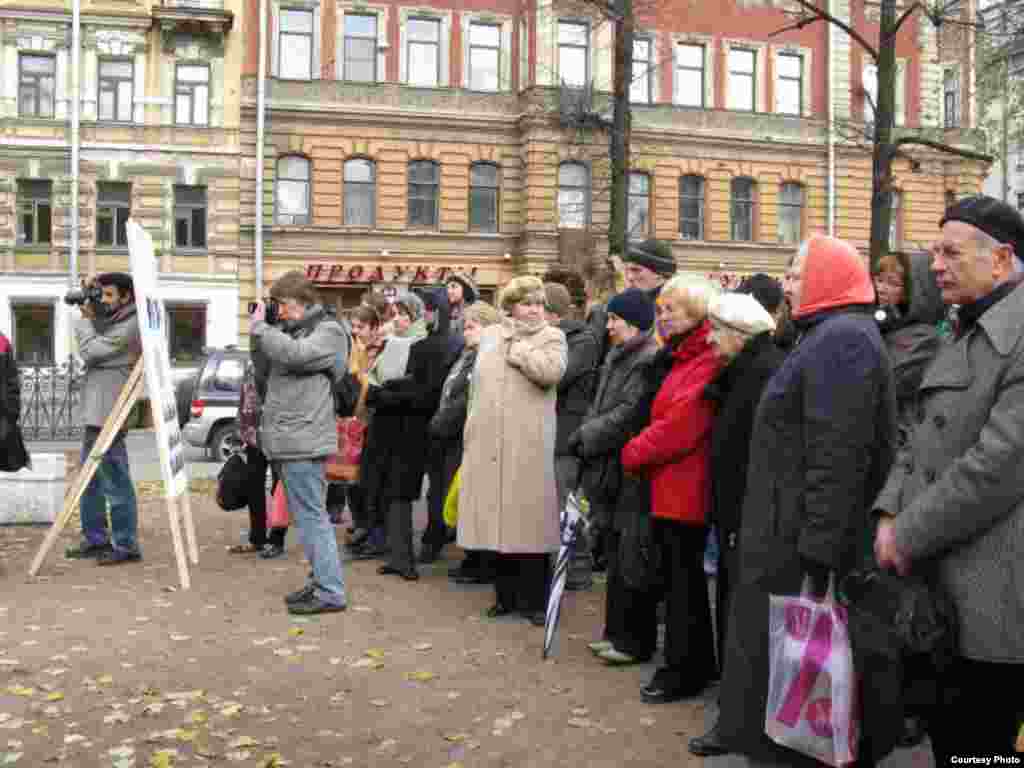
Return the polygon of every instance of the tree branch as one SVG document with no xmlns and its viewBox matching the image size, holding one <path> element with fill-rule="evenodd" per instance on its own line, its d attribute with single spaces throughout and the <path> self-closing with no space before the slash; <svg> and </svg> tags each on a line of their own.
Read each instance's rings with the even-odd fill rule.
<svg viewBox="0 0 1024 768">
<path fill-rule="evenodd" d="M 990 155 L 984 154 L 960 148 L 923 138 L 907 136 L 897 139 L 892 145 L 897 148 L 910 145 L 924 146 L 944 153 L 962 157 L 968 159 L 991 163 L 995 159 Z"/>
<path fill-rule="evenodd" d="M 819 19 L 825 21 L 838 27 L 844 31 L 853 39 L 858 42 L 871 57 L 877 61 L 879 55 L 877 49 L 873 46 L 860 34 L 849 25 L 819 7 L 809 0 L 795 0 L 798 4 L 815 15 Z"/>
<path fill-rule="evenodd" d="M 894 38 L 903 24 L 916 10 L 921 9 L 927 13 L 927 10 L 921 2 L 915 1 L 905 10 L 895 22 L 892 32 L 892 37 Z"/>
</svg>

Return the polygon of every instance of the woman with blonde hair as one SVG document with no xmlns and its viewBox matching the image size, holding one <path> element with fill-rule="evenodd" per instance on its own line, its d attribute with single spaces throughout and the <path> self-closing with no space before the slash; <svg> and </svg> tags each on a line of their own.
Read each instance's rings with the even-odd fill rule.
<svg viewBox="0 0 1024 768">
<path fill-rule="evenodd" d="M 707 279 L 677 274 L 662 287 L 657 302 L 657 331 L 664 342 L 655 359 L 654 368 L 665 374 L 651 404 L 649 424 L 623 447 L 621 458 L 625 473 L 646 476 L 651 484 L 651 542 L 660 555 L 660 573 L 666 604 L 665 663 L 640 693 L 646 703 L 669 702 L 698 695 L 716 675 L 710 606 L 703 564 L 710 493 L 709 460 L 711 430 L 715 412 L 714 405 L 703 393 L 719 369 L 719 361 L 709 342 L 708 306 L 721 289 Z"/>
<path fill-rule="evenodd" d="M 464 549 L 496 551 L 495 605 L 487 612 L 493 618 L 517 611 L 536 624 L 543 625 L 548 577 L 548 554 L 558 551 L 560 540 L 554 461 L 556 387 L 567 366 L 567 347 L 564 333 L 546 323 L 544 283 L 534 276 L 514 278 L 501 292 L 499 304 L 504 316 L 501 324 L 486 329 L 481 333 L 464 436 L 464 457 L 462 466 L 458 542 Z"/>
</svg>

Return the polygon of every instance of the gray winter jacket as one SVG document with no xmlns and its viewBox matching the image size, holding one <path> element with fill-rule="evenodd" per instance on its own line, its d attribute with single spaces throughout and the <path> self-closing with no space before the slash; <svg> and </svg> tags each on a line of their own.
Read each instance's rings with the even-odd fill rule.
<svg viewBox="0 0 1024 768">
<path fill-rule="evenodd" d="M 921 567 L 934 558 L 938 564 L 941 583 L 949 592 L 958 610 L 960 651 L 969 659 L 1001 663 L 1024 663 L 1024 472 L 1020 471 L 1024 461 L 1024 356 L 1024 286 L 1019 287 L 984 313 L 975 327 L 958 340 L 944 342 L 921 382 L 914 412 L 914 430 L 910 441 L 901 451 L 874 508 L 897 517 L 895 535 L 898 549 Z"/>
<path fill-rule="evenodd" d="M 254 324 L 250 333 L 259 337 L 260 347 L 270 362 L 267 390 L 260 427 L 260 444 L 268 459 L 280 461 L 308 460 L 327 457 L 337 451 L 337 434 L 332 383 L 347 370 L 349 339 L 341 325 L 318 305 L 308 309 L 306 316 L 295 328 L 285 331 L 262 322 Z"/>
<path fill-rule="evenodd" d="M 120 319 L 109 321 L 80 317 L 75 321 L 74 328 L 79 354 L 86 368 L 82 389 L 81 404 L 82 423 L 86 426 L 101 427 L 110 415 L 121 392 L 141 354 L 141 345 L 137 315 L 132 307 L 123 310 L 117 315 Z"/>
</svg>

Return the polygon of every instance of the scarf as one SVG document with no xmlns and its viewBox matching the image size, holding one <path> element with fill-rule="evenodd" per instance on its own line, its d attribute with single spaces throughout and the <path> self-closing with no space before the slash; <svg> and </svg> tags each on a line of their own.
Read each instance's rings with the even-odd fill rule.
<svg viewBox="0 0 1024 768">
<path fill-rule="evenodd" d="M 396 335 L 387 339 L 383 348 L 376 358 L 369 372 L 368 379 L 371 385 L 382 386 L 389 381 L 403 377 L 406 373 L 410 351 L 414 344 L 428 335 L 425 321 L 421 319 L 411 324 L 407 330 L 401 335 Z"/>
</svg>

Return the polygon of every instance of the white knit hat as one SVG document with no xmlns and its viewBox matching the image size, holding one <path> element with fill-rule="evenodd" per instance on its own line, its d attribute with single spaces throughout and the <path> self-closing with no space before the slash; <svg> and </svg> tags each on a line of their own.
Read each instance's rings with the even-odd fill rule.
<svg viewBox="0 0 1024 768">
<path fill-rule="evenodd" d="M 753 296 L 747 294 L 729 293 L 724 293 L 712 298 L 709 307 L 709 315 L 712 320 L 729 329 L 751 335 L 755 335 L 768 331 L 775 331 L 776 324 L 773 318 Z"/>
</svg>

